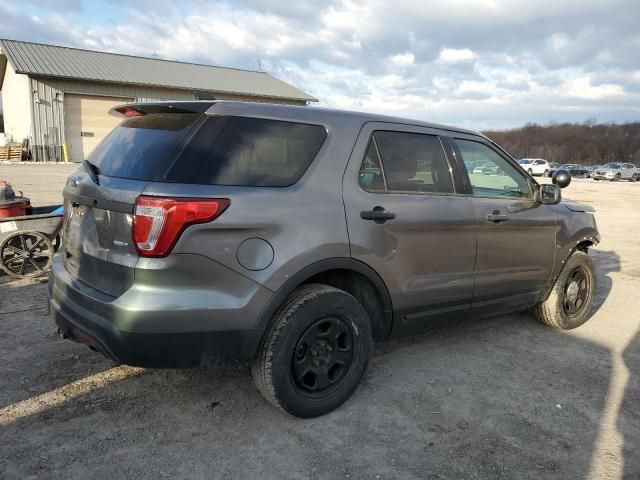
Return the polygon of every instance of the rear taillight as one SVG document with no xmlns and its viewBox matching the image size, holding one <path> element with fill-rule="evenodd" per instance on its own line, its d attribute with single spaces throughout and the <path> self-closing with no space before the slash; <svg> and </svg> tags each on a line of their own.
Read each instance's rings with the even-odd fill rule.
<svg viewBox="0 0 640 480">
<path fill-rule="evenodd" d="M 145 196 L 139 196 L 136 201 L 132 227 L 134 244 L 139 255 L 145 257 L 163 257 L 169 254 L 184 230 L 189 226 L 194 224 L 210 222 L 223 213 L 230 203 L 230 199 L 179 199 Z"/>
</svg>

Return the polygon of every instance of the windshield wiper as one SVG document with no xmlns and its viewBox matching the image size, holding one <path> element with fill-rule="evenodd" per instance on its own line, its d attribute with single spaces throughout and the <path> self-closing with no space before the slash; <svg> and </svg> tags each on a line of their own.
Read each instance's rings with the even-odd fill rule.
<svg viewBox="0 0 640 480">
<path fill-rule="evenodd" d="M 99 181 L 100 169 L 95 165 L 87 160 L 83 160 L 82 164 L 85 169 L 94 183 L 99 186 Z"/>
</svg>

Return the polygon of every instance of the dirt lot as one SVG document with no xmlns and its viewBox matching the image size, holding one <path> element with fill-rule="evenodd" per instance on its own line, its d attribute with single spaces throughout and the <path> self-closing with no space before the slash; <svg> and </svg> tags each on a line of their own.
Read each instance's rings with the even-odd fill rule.
<svg viewBox="0 0 640 480">
<path fill-rule="evenodd" d="M 555 331 L 538 324 L 530 313 L 505 316 L 441 331 L 416 339 L 380 346 L 360 389 L 341 409 L 319 419 L 303 421 L 283 415 L 262 401 L 246 371 L 148 370 L 118 367 L 82 346 L 59 339 L 45 312 L 46 284 L 24 284 L 0 279 L 0 404 L 0 478 L 374 478 L 640 478 L 640 184 L 574 181 L 563 195 L 595 205 L 603 240 L 592 252 L 599 270 L 599 289 L 594 316 L 585 326 L 570 332 Z M 0 166 L 0 178 L 7 178 L 33 198 L 35 204 L 56 203 L 69 166 Z"/>
</svg>

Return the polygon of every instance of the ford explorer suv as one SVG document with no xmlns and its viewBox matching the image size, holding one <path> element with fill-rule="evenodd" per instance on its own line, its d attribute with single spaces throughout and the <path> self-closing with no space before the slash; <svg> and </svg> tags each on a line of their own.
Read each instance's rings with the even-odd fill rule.
<svg viewBox="0 0 640 480">
<path fill-rule="evenodd" d="M 590 174 L 594 180 L 607 180 L 614 181 L 627 180 L 631 182 L 636 182 L 640 177 L 640 173 L 634 164 L 624 163 L 612 162 L 598 168 Z"/>
<path fill-rule="evenodd" d="M 560 187 L 571 181 L 566 172 L 557 172 L 556 184 L 538 185 L 510 156 L 485 136 L 468 130 L 397 118 L 308 107 L 216 101 L 131 104 L 113 109 L 124 118 L 69 179 L 64 190 L 65 214 L 62 245 L 55 257 L 49 283 L 50 311 L 62 336 L 85 344 L 119 363 L 147 367 L 249 365 L 258 388 L 270 403 L 299 418 L 318 416 L 337 408 L 353 393 L 365 371 L 374 343 L 469 319 L 532 308 L 543 323 L 562 329 L 576 328 L 589 318 L 597 282 L 588 248 L 600 241 L 592 207 L 561 200 Z M 468 168 L 481 162 L 498 166 L 496 175 L 471 175 Z"/>
</svg>

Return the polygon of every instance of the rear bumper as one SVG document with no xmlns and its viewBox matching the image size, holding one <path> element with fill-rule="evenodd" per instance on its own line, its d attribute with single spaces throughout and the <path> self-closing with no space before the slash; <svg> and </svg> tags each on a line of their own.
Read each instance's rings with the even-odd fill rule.
<svg viewBox="0 0 640 480">
<path fill-rule="evenodd" d="M 72 278 L 64 266 L 60 254 L 53 261 L 49 284 L 50 315 L 63 336 L 86 345 L 119 363 L 150 368 L 170 368 L 200 366 L 231 366 L 243 364 L 254 358 L 264 329 L 254 328 L 257 317 L 253 312 L 259 312 L 271 293 L 259 286 L 246 283 L 247 292 L 237 291 L 236 304 L 230 304 L 224 292 L 209 291 L 205 300 L 191 303 L 186 306 L 175 299 L 189 297 L 189 293 L 175 287 L 171 298 L 161 305 L 151 292 L 148 296 L 142 295 L 150 286 L 133 287 L 120 297 L 110 297 Z M 234 285 L 245 280 L 227 278 L 227 284 Z M 205 268 L 199 258 L 201 271 Z"/>
<path fill-rule="evenodd" d="M 112 328 L 105 328 L 84 319 L 71 320 L 52 304 L 51 315 L 60 332 L 63 337 L 86 345 L 118 363 L 149 368 L 174 368 L 204 366 L 232 366 L 241 365 L 251 360 L 254 356 L 262 335 L 262 330 L 251 330 L 208 332 L 196 332 L 164 334 L 132 333 Z"/>
</svg>

